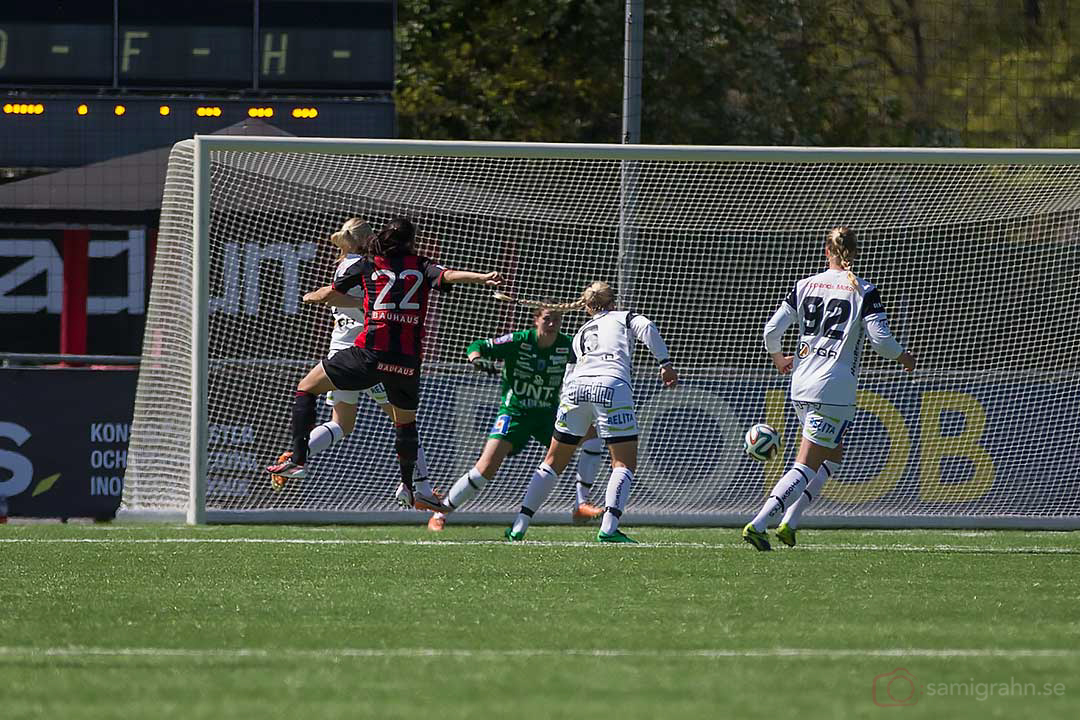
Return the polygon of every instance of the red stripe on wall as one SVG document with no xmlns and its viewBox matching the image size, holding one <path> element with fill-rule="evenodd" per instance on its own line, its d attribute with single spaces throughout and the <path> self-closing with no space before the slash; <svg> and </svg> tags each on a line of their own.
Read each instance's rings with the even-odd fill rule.
<svg viewBox="0 0 1080 720">
<path fill-rule="evenodd" d="M 63 230 L 63 297 L 61 319 L 60 353 L 65 354 L 87 354 L 87 307 L 88 285 L 88 245 L 91 232 L 87 229 Z"/>
</svg>

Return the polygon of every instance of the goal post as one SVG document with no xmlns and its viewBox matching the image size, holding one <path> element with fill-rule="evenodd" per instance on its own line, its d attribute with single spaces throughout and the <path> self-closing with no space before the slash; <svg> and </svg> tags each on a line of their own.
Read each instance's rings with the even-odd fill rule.
<svg viewBox="0 0 1080 720">
<path fill-rule="evenodd" d="M 453 268 L 502 271 L 516 295 L 572 300 L 591 279 L 607 280 L 655 323 L 667 340 L 684 382 L 674 391 L 660 389 L 647 354 L 638 353 L 633 387 L 643 436 L 627 520 L 678 525 L 742 525 L 790 462 L 800 437 L 783 378 L 773 371 L 760 339 L 763 324 L 796 280 L 822 268 L 824 232 L 843 223 L 859 230 L 863 253 L 854 271 L 880 287 L 895 332 L 921 362 L 913 377 L 865 350 L 855 426 L 848 434 L 843 467 L 805 516 L 804 526 L 1080 528 L 1080 484 L 1074 480 L 1080 426 L 1080 332 L 1070 320 L 1080 286 L 1080 151 L 657 146 L 200 136 L 178 144 L 170 154 L 121 514 L 201 522 L 420 522 L 420 513 L 398 510 L 391 499 L 397 478 L 389 420 L 363 393 L 353 434 L 311 460 L 312 477 L 273 493 L 262 469 L 289 446 L 290 407 L 296 382 L 328 351 L 330 314 L 298 301 L 303 292 L 329 283 L 336 255 L 326 238 L 349 216 L 364 217 L 377 228 L 397 214 L 416 221 L 420 251 Z M 463 352 L 469 341 L 530 326 L 529 312 L 500 303 L 479 287 L 459 287 L 434 299 L 428 316 L 419 427 L 435 485 L 444 489 L 475 462 L 498 406 L 498 383 L 471 372 Z M 543 456 L 535 444 L 507 462 L 478 499 L 452 521 L 505 522 L 515 514 L 530 471 Z M 786 444 L 781 460 L 759 465 L 740 452 L 744 428 L 762 420 L 779 428 Z M 537 520 L 568 523 L 573 486 L 573 462 Z M 633 167 L 632 213 L 626 208 L 626 167 Z M 583 316 L 568 312 L 563 331 L 573 333 Z M 594 493 L 602 497 L 607 471 L 601 470 Z M 633 237 L 633 263 L 619 256 Z M 330 408 L 319 399 L 319 423 L 329 418 Z"/>
</svg>

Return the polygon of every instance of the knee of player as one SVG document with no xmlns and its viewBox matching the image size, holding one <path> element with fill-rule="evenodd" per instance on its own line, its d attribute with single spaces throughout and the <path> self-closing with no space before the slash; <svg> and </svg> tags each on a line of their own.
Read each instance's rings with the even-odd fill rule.
<svg viewBox="0 0 1080 720">
<path fill-rule="evenodd" d="M 343 436 L 348 436 L 353 430 L 355 426 L 355 418 L 343 417 L 339 416 L 335 413 L 334 421 L 335 421 L 341 429 Z"/>
</svg>

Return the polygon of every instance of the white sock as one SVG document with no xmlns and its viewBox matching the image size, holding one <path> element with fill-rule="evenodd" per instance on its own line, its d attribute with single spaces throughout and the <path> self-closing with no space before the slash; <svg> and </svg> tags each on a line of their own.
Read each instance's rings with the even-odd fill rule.
<svg viewBox="0 0 1080 720">
<path fill-rule="evenodd" d="M 605 497 L 605 511 L 602 521 L 600 531 L 608 536 L 617 530 L 620 519 L 630 494 L 633 478 L 633 472 L 625 467 L 613 468 L 608 484 Z"/>
<path fill-rule="evenodd" d="M 488 481 L 474 466 L 456 481 L 448 493 L 444 502 L 452 510 L 459 509 L 473 499 L 486 485 Z"/>
<path fill-rule="evenodd" d="M 787 503 L 792 503 L 801 496 L 805 487 L 816 474 L 809 466 L 796 462 L 787 472 L 774 487 L 769 497 L 758 514 L 751 522 L 752 526 L 759 532 L 763 532 L 778 513 L 785 511 Z"/>
<path fill-rule="evenodd" d="M 432 496 L 434 489 L 430 481 L 427 478 L 414 481 L 414 489 L 428 496 Z"/>
<path fill-rule="evenodd" d="M 788 507 L 781 521 L 782 524 L 787 524 L 793 529 L 797 528 L 800 517 L 807 507 L 817 498 L 826 481 L 838 471 L 840 463 L 828 460 L 824 460 L 817 474 L 810 481 L 797 501 Z"/>
<path fill-rule="evenodd" d="M 311 432 L 309 436 L 308 447 L 308 456 L 309 458 L 321 452 L 343 439 L 344 435 L 342 428 L 335 421 L 329 421 L 315 427 Z"/>
<path fill-rule="evenodd" d="M 558 480 L 558 476 L 551 467 L 542 462 L 539 467 L 534 471 L 527 487 L 525 495 L 521 509 L 514 522 L 512 529 L 514 533 L 524 533 L 528 527 L 531 519 L 535 512 L 544 502 L 550 494 Z"/>
<path fill-rule="evenodd" d="M 418 445 L 416 462 L 414 468 L 413 477 L 414 481 L 427 479 L 429 475 L 429 470 L 426 462 L 426 458 L 422 447 Z"/>
<path fill-rule="evenodd" d="M 604 442 L 598 438 L 591 438 L 583 443 L 578 459 L 576 479 L 576 491 L 577 505 L 586 504 L 603 458 Z"/>
</svg>

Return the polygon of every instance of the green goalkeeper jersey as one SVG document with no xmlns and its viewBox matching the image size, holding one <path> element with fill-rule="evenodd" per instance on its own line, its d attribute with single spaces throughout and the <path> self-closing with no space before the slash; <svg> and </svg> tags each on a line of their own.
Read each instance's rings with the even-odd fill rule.
<svg viewBox="0 0 1080 720">
<path fill-rule="evenodd" d="M 574 356 L 571 337 L 558 332 L 555 342 L 547 348 L 538 347 L 536 329 L 518 331 L 495 338 L 476 340 L 468 346 L 466 353 L 479 352 L 483 357 L 503 361 L 504 365 L 501 376 L 501 393 L 500 414 L 516 414 L 541 410 L 553 412 L 558 405 L 559 395 L 565 369 Z"/>
</svg>

